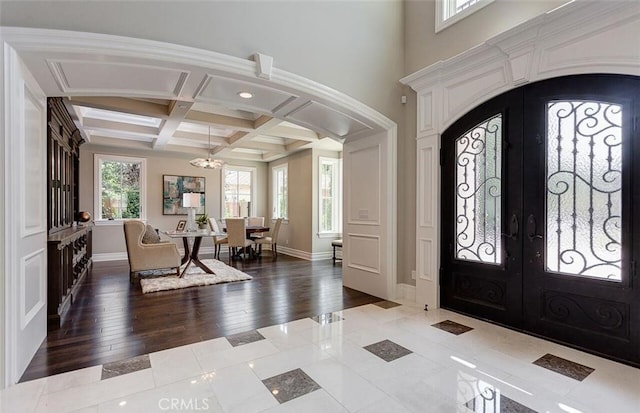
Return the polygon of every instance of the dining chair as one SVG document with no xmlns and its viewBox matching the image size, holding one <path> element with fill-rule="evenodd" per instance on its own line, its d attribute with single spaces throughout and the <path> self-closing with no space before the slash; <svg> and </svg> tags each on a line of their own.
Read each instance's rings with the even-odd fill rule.
<svg viewBox="0 0 640 413">
<path fill-rule="evenodd" d="M 229 257 L 229 263 L 230 263 L 238 248 L 243 248 L 244 258 L 246 259 L 248 250 L 255 244 L 254 241 L 246 238 L 246 222 L 244 218 L 225 218 L 228 242 L 228 245 L 230 250 Z"/>
<path fill-rule="evenodd" d="M 248 217 L 247 220 L 247 225 L 250 226 L 264 226 L 265 217 Z M 265 234 L 263 232 L 254 232 L 248 236 L 252 239 L 262 238 Z"/>
<path fill-rule="evenodd" d="M 276 221 L 272 231 L 270 231 L 270 235 L 259 238 L 255 240 L 255 242 L 259 249 L 257 254 L 261 255 L 262 249 L 262 245 L 267 244 L 271 244 L 272 256 L 277 258 L 277 242 L 279 231 L 283 218 L 278 218 Z"/>
<path fill-rule="evenodd" d="M 228 244 L 228 236 L 213 236 L 214 250 L 214 258 L 219 260 L 220 256 L 221 248 L 223 244 Z M 211 231 L 215 233 L 223 233 L 215 218 L 209 218 L 209 226 Z"/>
</svg>

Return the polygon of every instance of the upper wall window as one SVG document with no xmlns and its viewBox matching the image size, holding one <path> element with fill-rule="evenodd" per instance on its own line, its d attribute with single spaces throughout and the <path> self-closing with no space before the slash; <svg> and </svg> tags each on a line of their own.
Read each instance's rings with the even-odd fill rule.
<svg viewBox="0 0 640 413">
<path fill-rule="evenodd" d="M 141 158 L 95 154 L 95 176 L 97 180 L 95 194 L 96 220 L 146 219 L 146 160 Z"/>
<path fill-rule="evenodd" d="M 246 217 L 252 215 L 255 194 L 254 193 L 256 168 L 232 166 L 226 166 L 223 170 L 223 177 L 224 181 L 223 186 L 223 203 L 224 217 Z"/>
<path fill-rule="evenodd" d="M 273 190 L 273 213 L 272 218 L 281 218 L 288 219 L 288 164 L 284 164 L 272 168 Z"/>
<path fill-rule="evenodd" d="M 341 159 L 319 157 L 319 164 L 319 233 L 327 233 L 338 234 L 342 232 L 341 210 L 342 212 L 341 185 L 342 180 L 341 171 Z"/>
<path fill-rule="evenodd" d="M 481 9 L 494 1 L 495 0 L 436 0 L 436 14 L 435 31 L 438 32 L 460 20 Z"/>
</svg>

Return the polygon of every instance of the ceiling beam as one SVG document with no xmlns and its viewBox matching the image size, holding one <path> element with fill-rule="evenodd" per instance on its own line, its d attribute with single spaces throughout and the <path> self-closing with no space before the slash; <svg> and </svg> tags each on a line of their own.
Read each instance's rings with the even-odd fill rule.
<svg viewBox="0 0 640 413">
<path fill-rule="evenodd" d="M 320 140 L 321 136 L 315 132 L 310 130 L 302 129 L 291 127 L 279 125 L 271 128 L 263 133 L 264 135 L 298 140 L 302 140 L 310 142 L 315 142 Z"/>
<path fill-rule="evenodd" d="M 312 143 L 311 142 L 303 141 L 295 141 L 287 145 L 285 145 L 286 151 L 287 152 L 291 152 L 295 151 L 309 147 L 311 147 Z"/>
<path fill-rule="evenodd" d="M 168 107 L 165 105 L 127 98 L 113 97 L 69 97 L 68 99 L 71 104 L 81 106 L 98 109 L 113 111 L 130 114 L 166 119 L 169 113 Z"/>
<path fill-rule="evenodd" d="M 93 129 L 106 130 L 131 134 L 142 135 L 150 137 L 155 137 L 158 133 L 158 128 L 150 126 L 137 125 L 129 123 L 84 117 L 83 120 L 83 128 L 88 129 Z"/>
<path fill-rule="evenodd" d="M 173 136 L 177 129 L 184 120 L 194 102 L 184 101 L 172 101 L 169 107 L 169 117 L 165 120 L 161 126 L 156 140 L 153 145 L 154 149 L 161 149 L 165 147 Z"/>
</svg>

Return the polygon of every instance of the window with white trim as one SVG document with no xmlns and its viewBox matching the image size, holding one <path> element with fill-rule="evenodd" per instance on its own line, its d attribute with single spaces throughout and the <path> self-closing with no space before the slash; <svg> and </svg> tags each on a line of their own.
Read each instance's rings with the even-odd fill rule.
<svg viewBox="0 0 640 413">
<path fill-rule="evenodd" d="M 273 219 L 280 218 L 288 219 L 288 164 L 282 164 L 284 165 L 279 165 L 272 168 L 272 182 L 273 194 L 272 201 L 273 199 L 272 217 Z"/>
<path fill-rule="evenodd" d="M 94 159 L 96 183 L 95 198 L 95 221 L 102 221 L 130 219 L 139 219 L 144 220 L 146 216 L 146 159 L 111 155 L 95 154 Z"/>
<path fill-rule="evenodd" d="M 331 233 L 338 234 L 342 232 L 342 199 L 341 192 L 342 178 L 341 174 L 342 164 L 342 159 L 319 157 L 319 180 L 318 184 L 319 194 L 319 233 Z"/>
<path fill-rule="evenodd" d="M 436 0 L 436 14 L 435 31 L 438 32 L 460 20 L 483 8 L 495 0 Z"/>
<path fill-rule="evenodd" d="M 256 168 L 233 166 L 225 166 L 223 169 L 223 209 L 224 217 L 245 217 L 252 216 L 255 193 L 254 195 Z"/>
</svg>

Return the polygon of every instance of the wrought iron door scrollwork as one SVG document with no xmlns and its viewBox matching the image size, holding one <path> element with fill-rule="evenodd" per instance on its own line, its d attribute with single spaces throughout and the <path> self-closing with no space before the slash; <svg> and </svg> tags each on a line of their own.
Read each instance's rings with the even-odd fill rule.
<svg viewBox="0 0 640 413">
<path fill-rule="evenodd" d="M 622 109 L 620 105 L 594 101 L 550 101 L 547 106 L 547 183 L 546 208 L 547 222 L 546 265 L 549 272 L 598 277 L 617 281 L 621 281 L 622 171 Z"/>
<path fill-rule="evenodd" d="M 502 114 L 497 114 L 471 129 L 457 139 L 455 144 L 456 152 L 456 255 L 457 259 L 499 264 L 501 260 L 501 206 L 502 120 Z"/>
</svg>

